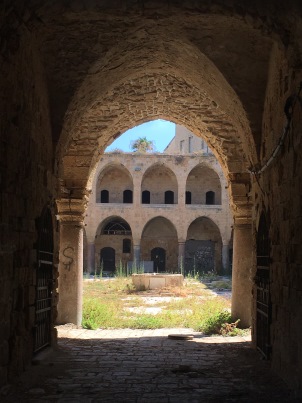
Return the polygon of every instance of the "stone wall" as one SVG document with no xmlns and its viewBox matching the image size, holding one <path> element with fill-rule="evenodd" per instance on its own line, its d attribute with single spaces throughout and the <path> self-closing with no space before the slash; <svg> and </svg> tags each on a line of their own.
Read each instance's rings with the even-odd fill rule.
<svg viewBox="0 0 302 403">
<path fill-rule="evenodd" d="M 299 92 L 300 83 L 302 75 L 296 73 L 288 67 L 284 58 L 275 49 L 270 66 L 270 78 L 267 90 L 263 128 L 263 139 L 261 151 L 262 165 L 267 161 L 280 142 L 280 138 L 288 122 L 284 110 L 293 116 L 279 153 L 261 175 L 255 176 L 253 185 L 255 202 L 254 215 L 255 237 L 257 226 L 261 212 L 265 212 L 269 227 L 271 264 L 270 269 L 271 305 L 271 315 L 270 334 L 272 367 L 277 372 L 294 388 L 301 391 L 302 387 L 302 348 L 300 343 L 302 327 L 301 323 L 302 313 L 302 269 L 301 237 L 302 215 L 302 139 L 301 135 L 302 127 L 302 112 L 301 91 L 298 99 L 295 97 Z M 295 105 L 290 108 L 285 107 L 290 96 Z M 254 314 L 254 325 L 256 323 Z"/>
<path fill-rule="evenodd" d="M 12 13 L 7 19 L 9 26 L 4 25 L 5 37 L 2 36 L 0 60 L 0 108 L 1 112 L 0 129 L 1 174 L 0 225 L 0 365 L 0 386 L 20 374 L 31 361 L 33 349 L 33 329 L 35 317 L 35 284 L 37 264 L 37 224 L 43 208 L 48 204 L 52 210 L 55 193 L 55 183 L 52 171 L 53 154 L 50 126 L 47 90 L 45 84 L 45 77 L 35 39 L 24 25 Z"/>
</svg>

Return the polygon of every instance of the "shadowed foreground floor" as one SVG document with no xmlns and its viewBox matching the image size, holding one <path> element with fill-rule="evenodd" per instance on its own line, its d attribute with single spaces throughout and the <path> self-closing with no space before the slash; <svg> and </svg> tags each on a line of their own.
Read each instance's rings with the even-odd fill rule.
<svg viewBox="0 0 302 403">
<path fill-rule="evenodd" d="M 27 370 L 19 382 L 2 391 L 0 401 L 9 402 L 127 402 L 156 403 L 173 402 L 177 403 L 212 402 L 265 402 L 269 400 L 273 402 L 299 402 L 293 398 L 284 383 L 270 371 L 268 362 L 262 360 L 257 352 L 251 348 L 248 338 L 204 337 L 187 329 L 131 330 L 127 329 L 90 331 L 61 325 L 58 329 L 59 335 L 59 348 L 34 362 L 36 365 Z M 194 334 L 193 340 L 178 340 L 168 339 L 167 334 Z"/>
</svg>

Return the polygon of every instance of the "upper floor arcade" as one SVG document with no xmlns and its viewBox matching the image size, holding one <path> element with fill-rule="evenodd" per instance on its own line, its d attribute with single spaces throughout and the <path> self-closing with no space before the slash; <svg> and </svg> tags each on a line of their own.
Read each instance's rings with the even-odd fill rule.
<svg viewBox="0 0 302 403">
<path fill-rule="evenodd" d="M 222 208 L 223 204 L 228 203 L 228 196 L 226 190 L 226 182 L 219 164 L 213 155 L 170 155 L 164 154 L 138 155 L 134 153 L 106 153 L 101 159 L 96 172 L 90 204 L 101 205 L 108 208 L 123 204 L 126 209 L 128 204 L 134 204 L 149 208 L 166 207 L 170 208 L 174 205 L 185 205 L 189 208 L 204 206 Z"/>
</svg>

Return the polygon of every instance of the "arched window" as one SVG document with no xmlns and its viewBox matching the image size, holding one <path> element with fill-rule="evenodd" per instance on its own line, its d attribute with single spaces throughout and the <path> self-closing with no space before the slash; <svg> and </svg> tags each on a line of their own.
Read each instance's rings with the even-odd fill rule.
<svg viewBox="0 0 302 403">
<path fill-rule="evenodd" d="M 101 203 L 109 203 L 109 191 L 107 190 L 102 190 L 101 193 Z"/>
<path fill-rule="evenodd" d="M 123 253 L 131 253 L 131 240 L 129 239 L 123 239 Z"/>
<path fill-rule="evenodd" d="M 185 200 L 186 204 L 191 204 L 192 195 L 190 191 L 186 191 L 185 195 L 186 201 Z"/>
<path fill-rule="evenodd" d="M 150 191 L 146 190 L 145 189 L 142 193 L 142 204 L 150 204 Z"/>
<path fill-rule="evenodd" d="M 132 190 L 125 190 L 123 193 L 123 203 L 132 203 L 133 201 L 133 194 Z"/>
<path fill-rule="evenodd" d="M 166 191 L 165 194 L 165 204 L 174 204 L 174 192 L 169 190 L 170 191 Z"/>
<path fill-rule="evenodd" d="M 131 235 L 131 229 L 128 223 L 123 221 L 118 221 L 112 220 L 103 228 L 102 233 L 104 235 Z"/>
<path fill-rule="evenodd" d="M 206 205 L 214 205 L 215 203 L 215 192 L 211 191 L 207 191 L 209 192 L 206 192 Z"/>
</svg>

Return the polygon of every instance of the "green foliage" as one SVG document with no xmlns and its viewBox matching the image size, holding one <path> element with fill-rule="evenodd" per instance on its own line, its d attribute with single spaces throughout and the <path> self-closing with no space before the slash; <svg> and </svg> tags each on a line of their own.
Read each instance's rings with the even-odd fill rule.
<svg viewBox="0 0 302 403">
<path fill-rule="evenodd" d="M 225 310 L 220 310 L 222 311 L 217 311 L 212 313 L 203 320 L 199 327 L 199 331 L 201 331 L 205 334 L 220 334 L 222 326 L 226 323 L 231 323 L 231 315 L 229 311 Z"/>
<path fill-rule="evenodd" d="M 139 264 L 137 264 L 136 260 L 134 260 L 132 266 L 132 267 L 128 274 L 143 274 L 144 272 L 144 262 L 139 262 Z"/>
<path fill-rule="evenodd" d="M 230 290 L 232 289 L 231 281 L 224 280 L 222 281 L 216 281 L 212 283 L 212 286 L 217 289 L 221 289 Z"/>
<path fill-rule="evenodd" d="M 220 332 L 223 323 L 230 323 L 230 314 L 225 308 L 229 306 L 229 301 L 219 297 L 214 298 L 202 283 L 192 280 L 186 281 L 186 286 L 171 290 L 170 291 L 176 293 L 185 297 L 163 301 L 156 306 L 162 309 L 155 314 L 146 313 L 143 308 L 150 306 L 147 299 L 145 297 L 148 293 L 137 292 L 134 288 L 130 277 L 125 277 L 122 276 L 108 279 L 104 278 L 93 281 L 84 281 L 83 327 L 91 329 L 104 328 L 137 328 L 144 329 L 167 328 L 185 327 L 208 333 Z M 229 331 L 231 335 L 240 330 L 229 329 L 225 328 L 225 332 Z M 137 308 L 137 311 L 130 310 L 127 308 Z"/>
<path fill-rule="evenodd" d="M 116 267 L 115 274 L 117 277 L 127 277 L 127 269 L 125 265 L 124 266 L 121 260 L 119 261 L 119 265 L 120 266 Z"/>
<path fill-rule="evenodd" d="M 116 311 L 114 305 L 109 303 L 102 303 L 95 299 L 88 299 L 84 301 L 83 308 L 83 312 L 82 327 L 89 329 L 96 329 L 102 327 L 107 327 L 111 325 L 114 327 L 117 323 L 116 319 Z"/>
<path fill-rule="evenodd" d="M 132 151 L 144 153 L 151 152 L 155 151 L 155 146 L 153 141 L 149 140 L 145 137 L 141 137 L 131 142 L 130 146 L 131 146 Z"/>
</svg>

